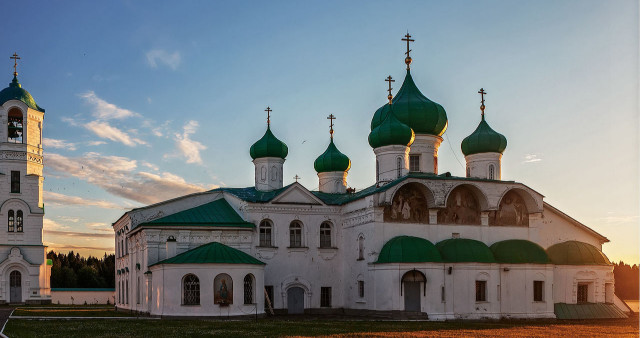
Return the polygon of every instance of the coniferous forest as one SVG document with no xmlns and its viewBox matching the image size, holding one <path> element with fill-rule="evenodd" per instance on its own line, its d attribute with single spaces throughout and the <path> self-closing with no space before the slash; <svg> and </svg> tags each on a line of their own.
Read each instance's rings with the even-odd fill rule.
<svg viewBox="0 0 640 338">
<path fill-rule="evenodd" d="M 101 258 L 89 256 L 88 258 L 81 257 L 78 253 L 71 251 L 68 254 L 58 253 L 51 251 L 47 254 L 47 259 L 52 259 L 53 263 L 51 274 L 51 288 L 115 288 L 115 254 L 105 255 Z M 616 295 L 621 299 L 639 299 L 639 289 L 640 291 L 639 277 L 640 273 L 638 265 L 635 264 L 631 266 L 621 261 L 614 264 L 615 288 Z"/>
<path fill-rule="evenodd" d="M 101 258 L 89 256 L 88 258 L 81 257 L 78 253 L 71 251 L 67 254 L 50 251 L 46 256 L 53 261 L 51 272 L 51 288 L 115 288 L 115 254 L 105 255 Z"/>
</svg>

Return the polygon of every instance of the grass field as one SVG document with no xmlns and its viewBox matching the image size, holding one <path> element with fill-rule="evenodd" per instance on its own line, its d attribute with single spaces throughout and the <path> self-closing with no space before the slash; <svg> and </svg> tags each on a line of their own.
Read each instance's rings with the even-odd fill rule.
<svg viewBox="0 0 640 338">
<path fill-rule="evenodd" d="M 596 337 L 601 336 L 638 337 L 638 317 L 623 320 L 577 321 L 511 321 L 477 322 L 408 322 L 317 320 L 304 319 L 294 320 L 276 317 L 272 319 L 261 319 L 257 321 L 178 320 L 97 319 L 85 320 L 39 320 L 9 319 L 4 332 L 8 337 L 39 337 L 158 337 L 162 336 L 181 337 L 223 336 L 230 337 L 315 336 L 358 337 L 362 336 L 389 337 L 444 337 L 477 336 L 492 337 L 573 336 Z"/>
<path fill-rule="evenodd" d="M 13 312 L 12 316 L 36 316 L 59 317 L 123 317 L 136 316 L 126 312 L 116 312 L 114 308 L 93 308 L 89 307 L 83 308 L 66 308 L 62 307 L 58 308 L 39 308 L 36 307 L 32 308 L 18 308 Z"/>
</svg>

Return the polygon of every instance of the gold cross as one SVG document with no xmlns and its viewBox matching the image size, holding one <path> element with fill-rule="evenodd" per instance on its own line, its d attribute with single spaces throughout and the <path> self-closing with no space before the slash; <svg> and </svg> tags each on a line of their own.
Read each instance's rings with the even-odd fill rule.
<svg viewBox="0 0 640 338">
<path fill-rule="evenodd" d="M 407 43 L 407 52 L 405 53 L 406 55 L 405 62 L 407 65 L 407 70 L 411 69 L 410 68 L 410 65 L 412 60 L 410 56 L 411 49 L 410 48 L 410 42 L 414 42 L 416 40 L 412 39 L 411 40 L 411 35 L 407 32 L 408 33 L 404 36 L 406 37 L 400 40 L 408 42 Z"/>
<path fill-rule="evenodd" d="M 268 113 L 267 120 L 268 125 L 270 125 L 270 113 L 272 110 L 269 106 L 264 110 Z"/>
<path fill-rule="evenodd" d="M 294 178 L 296 181 L 297 182 L 299 181 L 297 180 L 302 178 L 300 177 L 296 174 L 294 177 Z"/>
<path fill-rule="evenodd" d="M 390 75 L 384 80 L 387 81 L 389 85 L 388 92 L 388 99 L 390 104 L 392 103 L 392 99 L 393 97 L 391 93 L 392 89 L 391 84 L 393 82 L 395 82 Z"/>
<path fill-rule="evenodd" d="M 14 52 L 13 56 L 12 56 L 9 58 L 14 60 L 14 76 L 17 76 L 17 60 L 22 59 L 17 55 L 18 54 Z"/>
<path fill-rule="evenodd" d="M 337 118 L 332 114 L 331 114 L 326 118 L 329 119 L 330 119 L 330 134 L 331 140 L 333 137 L 333 120 Z"/>
<path fill-rule="evenodd" d="M 482 117 L 484 117 L 485 103 L 484 105 L 485 99 L 484 101 L 484 96 L 486 93 L 482 87 L 481 89 L 477 92 L 481 94 L 481 106 L 480 106 Z"/>
</svg>

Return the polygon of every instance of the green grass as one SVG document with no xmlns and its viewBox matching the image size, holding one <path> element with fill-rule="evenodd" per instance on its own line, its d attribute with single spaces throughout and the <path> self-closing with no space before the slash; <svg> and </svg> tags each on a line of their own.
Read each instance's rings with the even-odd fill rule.
<svg viewBox="0 0 640 338">
<path fill-rule="evenodd" d="M 261 319 L 257 322 L 253 321 L 189 320 L 134 320 L 116 319 L 94 320 L 34 320 L 12 319 L 7 323 L 4 333 L 10 337 L 55 337 L 59 336 L 72 337 L 153 337 L 170 335 L 172 337 L 195 337 L 214 336 L 237 337 L 294 336 L 346 335 L 350 336 L 359 335 L 369 336 L 373 334 L 388 336 L 441 336 L 464 335 L 489 336 L 515 336 L 566 335 L 570 331 L 572 335 L 595 336 L 607 334 L 619 337 L 633 335 L 638 336 L 638 317 L 624 320 L 606 320 L 586 322 L 582 321 L 511 321 L 477 322 L 398 322 L 319 320 L 293 320 L 278 317 L 274 319 Z"/>
<path fill-rule="evenodd" d="M 94 308 L 90 307 L 78 308 L 63 307 L 43 309 L 44 308 L 26 308 L 20 307 L 13 312 L 12 316 L 36 316 L 59 317 L 126 317 L 137 316 L 134 314 L 123 311 L 117 311 L 113 308 Z"/>
</svg>

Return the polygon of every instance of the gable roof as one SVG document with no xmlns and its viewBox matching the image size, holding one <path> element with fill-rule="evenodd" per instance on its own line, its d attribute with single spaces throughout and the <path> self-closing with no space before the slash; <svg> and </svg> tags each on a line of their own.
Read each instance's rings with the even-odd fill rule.
<svg viewBox="0 0 640 338">
<path fill-rule="evenodd" d="M 543 203 L 544 208 L 548 208 L 551 211 L 564 218 L 579 228 L 595 236 L 603 243 L 609 242 L 608 238 L 600 234 L 594 230 L 585 225 L 568 215 L 546 202 Z"/>
<path fill-rule="evenodd" d="M 205 226 L 228 227 L 256 227 L 253 223 L 244 221 L 224 198 L 216 200 L 193 208 L 188 209 L 163 217 L 147 222 L 140 224 L 139 226 L 149 225 L 156 226 Z"/>
<path fill-rule="evenodd" d="M 150 265 L 151 266 L 162 264 L 242 264 L 263 265 L 267 264 L 241 251 L 218 242 L 212 242 L 200 246 L 175 256 Z"/>
</svg>

